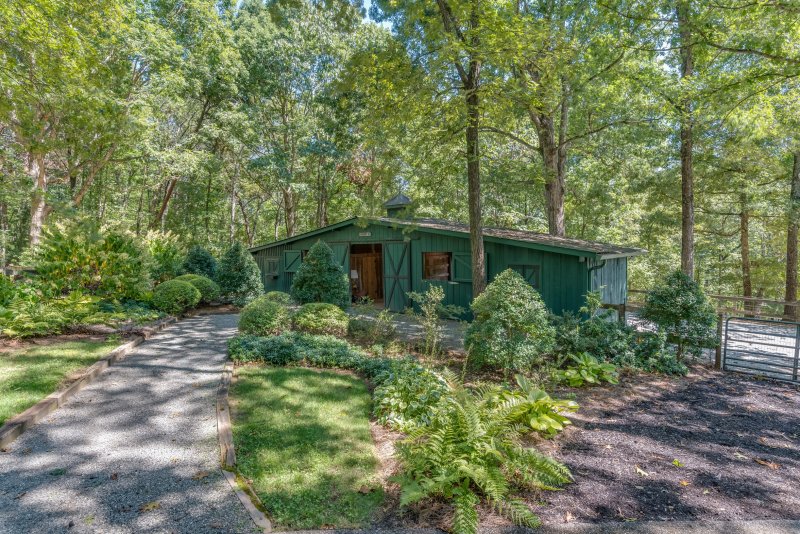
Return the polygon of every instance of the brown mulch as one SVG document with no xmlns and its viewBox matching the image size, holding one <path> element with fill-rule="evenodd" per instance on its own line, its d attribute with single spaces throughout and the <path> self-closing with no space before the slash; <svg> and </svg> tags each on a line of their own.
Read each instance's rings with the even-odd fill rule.
<svg viewBox="0 0 800 534">
<path fill-rule="evenodd" d="M 18 351 L 34 347 L 47 346 L 60 343 L 89 340 L 87 341 L 104 341 L 109 337 L 105 334 L 96 334 L 76 333 L 74 334 L 68 334 L 45 336 L 33 338 L 19 339 L 0 338 L 0 353 L 5 353 Z"/>
<path fill-rule="evenodd" d="M 635 520 L 688 520 L 799 519 L 800 513 L 800 386 L 695 367 L 687 378 L 679 379 L 642 375 L 624 380 L 620 385 L 577 391 L 576 398 L 582 408 L 571 418 L 574 425 L 554 440 L 540 444 L 540 449 L 553 454 L 572 469 L 575 482 L 560 492 L 538 495 L 540 506 L 534 507 L 545 522 L 555 523 L 573 520 L 587 522 Z"/>
<path fill-rule="evenodd" d="M 575 481 L 559 492 L 532 492 L 524 497 L 546 525 L 576 521 L 591 523 L 642 520 L 699 520 L 800 519 L 800 386 L 695 367 L 687 378 L 640 375 L 624 378 L 619 385 L 559 391 L 554 396 L 574 396 L 581 408 L 570 417 L 574 424 L 553 440 L 537 440 L 536 447 L 570 466 Z M 448 527 L 453 509 L 448 503 L 430 501 L 401 510 L 397 486 L 387 480 L 398 467 L 392 457 L 393 443 L 402 436 L 373 424 L 373 436 L 381 463 L 380 475 L 387 492 L 387 501 L 377 527 Z M 482 526 L 507 525 L 508 521 L 482 506 L 480 512 Z"/>
</svg>

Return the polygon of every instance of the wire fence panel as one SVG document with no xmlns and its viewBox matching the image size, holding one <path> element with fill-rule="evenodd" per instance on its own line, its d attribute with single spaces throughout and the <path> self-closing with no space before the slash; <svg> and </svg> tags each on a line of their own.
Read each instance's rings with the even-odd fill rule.
<svg viewBox="0 0 800 534">
<path fill-rule="evenodd" d="M 747 373 L 787 381 L 798 382 L 798 364 L 800 360 L 800 323 L 744 317 L 730 317 L 725 322 L 724 337 L 723 370 Z"/>
</svg>

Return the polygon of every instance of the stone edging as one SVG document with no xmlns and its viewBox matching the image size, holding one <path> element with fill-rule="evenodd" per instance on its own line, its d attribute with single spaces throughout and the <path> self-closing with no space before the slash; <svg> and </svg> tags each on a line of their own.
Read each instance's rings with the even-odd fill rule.
<svg viewBox="0 0 800 534">
<path fill-rule="evenodd" d="M 87 385 L 91 383 L 112 364 L 122 360 L 136 347 L 155 333 L 176 321 L 176 317 L 168 317 L 142 329 L 142 334 L 116 348 L 105 357 L 99 360 L 84 370 L 80 377 L 64 389 L 52 393 L 23 412 L 8 419 L 0 428 L 0 447 L 5 447 L 17 439 L 20 435 L 50 414 Z"/>
<path fill-rule="evenodd" d="M 222 471 L 226 479 L 252 519 L 255 525 L 265 533 L 272 533 L 272 524 L 262 511 L 263 506 L 258 497 L 252 489 L 246 479 L 239 474 L 236 465 L 236 457 L 232 434 L 230 410 L 228 399 L 228 394 L 233 372 L 233 365 L 231 361 L 227 361 L 224 368 L 217 394 L 217 423 Z"/>
</svg>

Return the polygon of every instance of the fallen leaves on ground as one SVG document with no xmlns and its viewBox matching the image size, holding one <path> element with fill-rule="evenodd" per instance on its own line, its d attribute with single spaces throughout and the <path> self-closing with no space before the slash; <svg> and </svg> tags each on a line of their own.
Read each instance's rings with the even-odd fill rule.
<svg viewBox="0 0 800 534">
<path fill-rule="evenodd" d="M 211 474 L 207 471 L 201 470 L 196 473 L 192 476 L 192 480 L 201 480 L 209 476 Z"/>
<path fill-rule="evenodd" d="M 636 465 L 635 468 L 636 473 L 640 476 L 645 477 L 649 477 L 649 473 L 645 471 L 638 465 Z"/>
<path fill-rule="evenodd" d="M 761 465 L 763 465 L 770 468 L 771 469 L 776 470 L 780 468 L 780 465 L 774 462 L 763 459 L 756 458 L 755 461 Z"/>
<path fill-rule="evenodd" d="M 143 512 L 141 513 L 157 510 L 161 508 L 161 503 L 158 501 L 151 501 L 140 506 L 139 508 L 139 512 Z"/>
</svg>

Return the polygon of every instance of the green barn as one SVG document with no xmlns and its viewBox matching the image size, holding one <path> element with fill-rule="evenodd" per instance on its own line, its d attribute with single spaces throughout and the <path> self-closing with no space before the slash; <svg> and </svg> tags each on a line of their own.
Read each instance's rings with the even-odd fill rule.
<svg viewBox="0 0 800 534">
<path fill-rule="evenodd" d="M 442 285 L 446 303 L 468 308 L 472 298 L 470 241 L 468 225 L 450 221 L 404 217 L 411 202 L 406 196 L 398 195 L 385 203 L 387 217 L 351 218 L 316 230 L 252 248 L 252 253 L 261 270 L 265 290 L 290 291 L 293 277 L 309 248 L 318 240 L 326 241 L 350 278 L 354 300 L 365 296 L 393 311 L 401 311 L 410 305 L 408 291 L 424 291 L 430 283 Z M 540 294 L 552 312 L 576 311 L 583 305 L 586 291 L 602 289 L 603 302 L 609 304 L 625 304 L 627 295 L 627 258 L 642 254 L 644 250 L 524 231 L 488 227 L 483 229 L 488 281 L 507 268 L 516 269 Z"/>
</svg>

